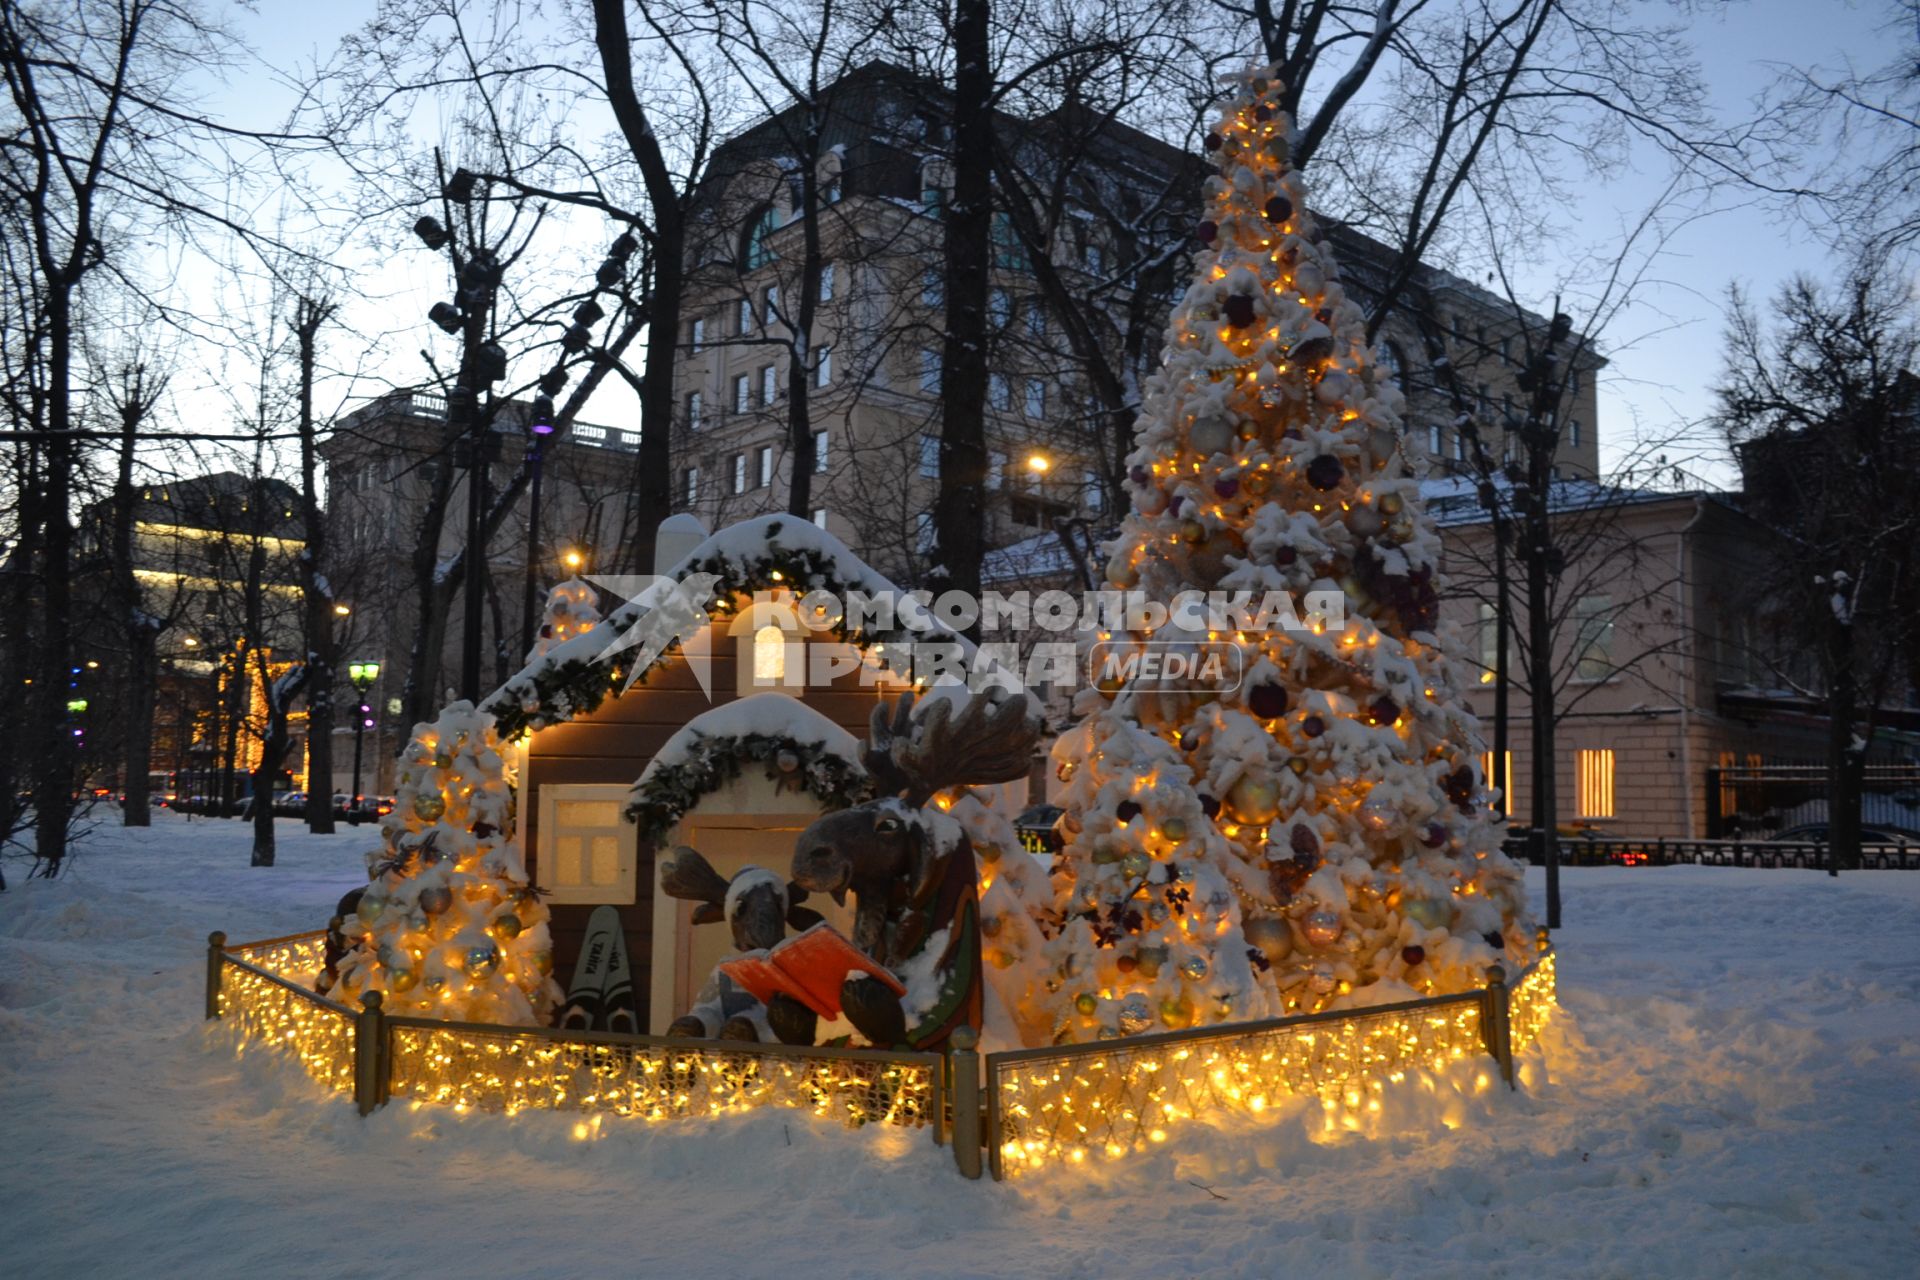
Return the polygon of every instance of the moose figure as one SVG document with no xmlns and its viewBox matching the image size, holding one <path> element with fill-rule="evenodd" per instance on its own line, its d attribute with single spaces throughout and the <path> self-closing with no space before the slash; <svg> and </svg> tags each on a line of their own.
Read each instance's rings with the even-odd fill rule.
<svg viewBox="0 0 1920 1280">
<path fill-rule="evenodd" d="M 980 1027 L 983 1001 L 977 876 L 971 843 L 959 822 L 930 801 L 942 789 L 1007 781 L 1026 775 L 1042 725 L 1026 696 L 988 689 L 959 702 L 943 696 L 928 699 L 916 717 L 912 691 L 873 712 L 862 760 L 882 797 L 817 819 L 799 836 L 790 873 L 794 885 L 844 901 L 849 892 L 855 899 L 852 945 L 906 983 L 905 998 L 864 973 L 846 978 L 839 999 L 845 1017 L 872 1045 L 941 1048 L 958 1027 Z"/>
<path fill-rule="evenodd" d="M 693 924 L 727 922 L 738 952 L 768 951 L 783 940 L 787 926 L 803 931 L 822 921 L 820 914 L 803 905 L 808 891 L 758 866 L 745 866 L 729 882 L 697 851 L 684 845 L 675 847 L 660 869 L 660 886 L 669 896 L 701 903 L 692 916 Z M 764 1028 L 784 1043 L 813 1044 L 818 1019 L 812 1010 L 786 994 L 775 993 L 766 1005 L 717 968 L 696 997 L 692 1009 L 669 1024 L 668 1035 L 759 1042 Z"/>
</svg>

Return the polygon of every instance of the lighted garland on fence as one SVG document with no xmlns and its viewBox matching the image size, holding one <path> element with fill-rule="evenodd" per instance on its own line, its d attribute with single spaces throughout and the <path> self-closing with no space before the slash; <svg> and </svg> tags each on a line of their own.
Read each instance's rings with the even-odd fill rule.
<svg viewBox="0 0 1920 1280">
<path fill-rule="evenodd" d="M 718 577 L 718 600 L 710 606 L 716 621 L 732 613 L 736 599 L 760 592 L 789 591 L 797 597 L 821 591 L 843 602 L 853 591 L 873 593 L 884 584 L 876 579 L 850 580 L 840 572 L 833 554 L 817 545 L 783 545 L 778 536 L 785 522 L 776 518 L 766 523 L 764 549 L 749 557 L 721 549 L 679 567 L 672 576 L 679 582 L 703 573 Z M 482 705 L 495 716 L 498 734 L 506 741 L 592 713 L 609 694 L 626 682 L 626 670 L 615 655 L 610 664 L 597 657 L 570 658 L 521 673 Z M 850 626 L 842 613 L 814 633 L 868 651 L 880 646 L 955 638 L 928 615 L 924 630 L 900 623 L 898 610 L 893 627 Z M 611 638 L 638 621 L 639 609 L 631 603 L 614 612 L 600 627 Z M 670 648 L 658 656 L 634 681 L 641 684 L 676 651 Z"/>
<path fill-rule="evenodd" d="M 658 841 L 707 794 L 741 776 L 744 761 L 765 763 L 768 778 L 783 786 L 804 789 L 830 811 L 861 803 L 872 795 L 872 781 L 862 768 L 820 743 L 802 743 L 778 734 L 751 733 L 743 735 L 698 735 L 684 760 L 656 766 L 636 785 L 625 813 L 637 825 L 642 841 Z"/>
</svg>

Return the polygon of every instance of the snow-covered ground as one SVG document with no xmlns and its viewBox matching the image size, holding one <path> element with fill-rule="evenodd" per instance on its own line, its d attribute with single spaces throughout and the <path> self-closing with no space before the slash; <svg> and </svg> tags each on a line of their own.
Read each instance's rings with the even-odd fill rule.
<svg viewBox="0 0 1920 1280">
<path fill-rule="evenodd" d="M 1181 1134 L 1149 1156 L 998 1184 L 965 1182 L 924 1134 L 847 1132 L 779 1111 L 690 1126 L 611 1123 L 580 1142 L 571 1117 L 465 1115 L 396 1106 L 365 1120 L 269 1054 L 235 1055 L 231 1033 L 200 1021 L 204 936 L 217 927 L 239 940 L 317 927 L 356 876 L 367 834 L 316 838 L 284 820 L 279 867 L 250 869 L 242 824 L 162 815 L 150 833 L 95 830 L 60 882 L 11 882 L 0 904 L 0 1275 L 29 1276 L 1459 1276 L 1911 1276 L 1920 1257 L 1920 874 L 1666 869 L 1569 870 L 1560 968 L 1563 1009 L 1525 1093 L 1488 1095 L 1455 1131 L 1415 1107 L 1382 1138 L 1323 1137 L 1304 1116 Z"/>
</svg>

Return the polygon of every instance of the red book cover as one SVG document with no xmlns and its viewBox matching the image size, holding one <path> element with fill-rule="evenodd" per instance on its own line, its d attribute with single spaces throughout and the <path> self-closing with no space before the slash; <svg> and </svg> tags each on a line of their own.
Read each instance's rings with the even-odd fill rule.
<svg viewBox="0 0 1920 1280">
<path fill-rule="evenodd" d="M 776 991 L 791 996 L 824 1018 L 840 1017 L 840 990 L 849 972 L 868 973 L 899 995 L 906 995 L 906 987 L 893 975 L 867 957 L 824 921 L 762 953 L 752 953 L 721 963 L 720 970 L 765 1004 Z"/>
</svg>

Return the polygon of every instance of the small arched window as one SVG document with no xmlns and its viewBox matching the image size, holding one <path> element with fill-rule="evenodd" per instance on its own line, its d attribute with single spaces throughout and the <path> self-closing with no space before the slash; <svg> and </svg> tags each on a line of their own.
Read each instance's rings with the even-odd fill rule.
<svg viewBox="0 0 1920 1280">
<path fill-rule="evenodd" d="M 1404 378 L 1404 359 L 1398 344 L 1391 341 L 1380 343 L 1378 351 L 1378 362 L 1382 370 L 1392 377 L 1397 382 L 1402 382 Z"/>
<path fill-rule="evenodd" d="M 755 630 L 753 642 L 753 671 L 754 683 L 776 685 L 784 683 L 786 679 L 786 633 L 777 625 L 769 623 Z"/>
<path fill-rule="evenodd" d="M 742 259 L 746 270 L 756 269 L 773 261 L 774 255 L 769 242 L 772 234 L 779 226 L 778 210 L 775 205 L 769 204 L 760 209 L 749 222 L 742 248 Z"/>
</svg>

